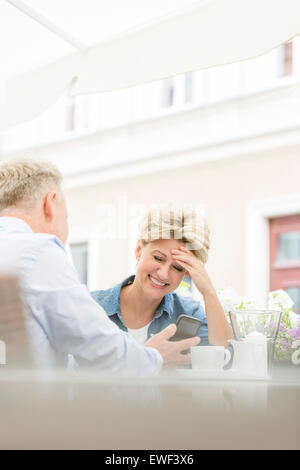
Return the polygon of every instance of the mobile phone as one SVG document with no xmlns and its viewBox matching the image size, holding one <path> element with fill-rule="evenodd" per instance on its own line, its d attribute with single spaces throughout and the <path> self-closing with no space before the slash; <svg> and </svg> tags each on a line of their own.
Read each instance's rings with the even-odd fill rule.
<svg viewBox="0 0 300 470">
<path fill-rule="evenodd" d="M 174 336 L 170 338 L 170 341 L 177 341 L 189 338 L 196 336 L 199 330 L 201 325 L 201 321 L 198 319 L 184 314 L 179 316 L 176 324 L 177 328 L 176 332 Z"/>
</svg>

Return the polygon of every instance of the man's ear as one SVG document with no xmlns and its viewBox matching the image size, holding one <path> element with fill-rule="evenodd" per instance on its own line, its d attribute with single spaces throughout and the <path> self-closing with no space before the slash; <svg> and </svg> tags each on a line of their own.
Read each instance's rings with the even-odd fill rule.
<svg viewBox="0 0 300 470">
<path fill-rule="evenodd" d="M 140 256 L 141 256 L 142 248 L 142 242 L 140 238 L 137 243 L 137 245 L 135 251 L 135 255 L 137 260 L 139 260 Z"/>
<path fill-rule="evenodd" d="M 54 216 L 54 204 L 56 200 L 57 196 L 56 192 L 55 191 L 52 191 L 48 192 L 44 199 L 43 209 L 45 216 L 48 220 L 52 221 L 52 220 Z"/>
</svg>

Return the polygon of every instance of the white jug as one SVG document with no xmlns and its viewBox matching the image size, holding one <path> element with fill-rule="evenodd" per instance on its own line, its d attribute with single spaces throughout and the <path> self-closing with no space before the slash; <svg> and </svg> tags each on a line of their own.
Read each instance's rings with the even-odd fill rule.
<svg viewBox="0 0 300 470">
<path fill-rule="evenodd" d="M 252 336 L 250 335 L 244 339 L 239 341 L 232 339 L 228 341 L 232 344 L 234 351 L 232 367 L 242 373 L 251 377 L 262 378 L 270 378 L 268 371 L 268 354 L 267 339 L 263 336 Z"/>
</svg>

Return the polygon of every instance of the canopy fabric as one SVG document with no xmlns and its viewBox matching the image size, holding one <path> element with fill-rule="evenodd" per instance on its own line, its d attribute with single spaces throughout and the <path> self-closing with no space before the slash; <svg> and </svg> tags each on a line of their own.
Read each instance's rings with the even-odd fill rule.
<svg viewBox="0 0 300 470">
<path fill-rule="evenodd" d="M 3 0 L 0 4 L 0 58 L 1 62 L 0 77 L 0 130 L 6 129 L 38 115 L 58 99 L 66 89 L 73 95 L 115 90 L 169 77 L 175 75 L 248 59 L 265 53 L 300 34 L 300 0 L 197 0 L 111 0 L 107 3 L 96 0 Z"/>
</svg>

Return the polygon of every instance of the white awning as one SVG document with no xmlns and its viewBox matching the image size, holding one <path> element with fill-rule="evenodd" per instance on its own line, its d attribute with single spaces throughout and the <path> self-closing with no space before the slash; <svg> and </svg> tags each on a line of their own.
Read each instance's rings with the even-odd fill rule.
<svg viewBox="0 0 300 470">
<path fill-rule="evenodd" d="M 127 87 L 183 73 L 235 62 L 261 55 L 300 34 L 300 0 L 111 0 L 104 2 L 97 0 L 1 0 L 0 8 L 0 131 L 38 115 L 58 99 L 67 88 L 72 95 L 109 91 Z"/>
</svg>

